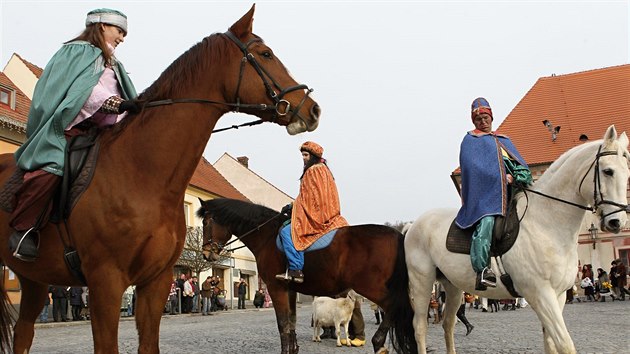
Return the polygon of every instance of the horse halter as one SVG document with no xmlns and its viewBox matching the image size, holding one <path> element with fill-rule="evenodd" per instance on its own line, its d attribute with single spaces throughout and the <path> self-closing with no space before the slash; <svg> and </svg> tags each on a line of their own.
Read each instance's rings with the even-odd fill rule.
<svg viewBox="0 0 630 354">
<path fill-rule="evenodd" d="M 579 184 L 578 191 L 581 191 L 582 185 L 591 169 L 594 169 L 593 185 L 594 185 L 593 197 L 594 205 L 592 206 L 585 206 L 565 200 L 545 194 L 541 192 L 527 188 L 522 188 L 525 190 L 548 198 L 557 201 L 577 207 L 584 210 L 591 211 L 592 213 L 596 213 L 601 205 L 605 204 L 610 205 L 617 206 L 619 209 L 613 211 L 601 216 L 602 219 L 619 212 L 630 212 L 630 206 L 627 204 L 621 204 L 605 199 L 601 190 L 601 181 L 599 175 L 599 159 L 603 156 L 619 155 L 617 151 L 601 151 L 602 147 L 600 144 L 594 160 L 586 171 Z"/>
<path fill-rule="evenodd" d="M 248 49 L 253 43 L 262 42 L 262 38 L 253 38 L 245 44 L 240 41 L 230 30 L 224 34 L 237 45 L 244 55 L 241 62 L 235 97 L 238 113 L 240 101 L 239 92 L 244 70 L 245 63 L 249 62 L 261 78 L 269 96 L 274 102 L 275 113 L 271 121 L 275 122 L 279 121 L 279 117 L 284 117 L 291 113 L 284 123 L 289 124 L 293 118 L 297 116 L 308 128 L 309 126 L 305 119 L 298 113 L 305 102 L 307 98 L 313 90 L 303 83 L 285 88 L 282 87 L 256 59 L 255 57 Z M 283 97 L 287 94 L 299 90 L 306 90 L 305 95 L 296 107 L 292 109 L 290 102 Z M 274 86 L 279 92 L 274 91 Z"/>
<path fill-rule="evenodd" d="M 279 213 L 263 222 L 252 229 L 246 232 L 242 235 L 233 240 L 222 245 L 217 242 L 212 240 L 212 235 L 209 235 L 208 241 L 202 246 L 210 245 L 213 250 L 215 246 L 218 251 L 217 254 L 231 244 L 241 240 L 245 237 L 259 230 L 267 224 L 277 218 L 281 215 L 284 215 L 281 213 Z M 229 239 L 228 235 L 234 235 L 227 227 L 225 230 L 226 235 L 226 239 Z M 230 249 L 229 252 L 242 248 L 246 247 L 245 245 Z M 214 219 L 210 218 L 210 222 L 214 223 Z"/>
<path fill-rule="evenodd" d="M 274 114 L 270 122 L 280 122 L 279 117 L 285 117 L 290 112 L 292 114 L 282 122 L 288 125 L 295 116 L 302 121 L 307 128 L 310 128 L 308 122 L 298 113 L 313 89 L 304 84 L 300 84 L 283 89 L 264 68 L 258 62 L 253 54 L 247 50 L 251 44 L 263 41 L 259 38 L 254 38 L 244 45 L 230 30 L 224 34 L 237 45 L 244 55 L 241 62 L 235 97 L 235 103 L 193 98 L 167 99 L 147 102 L 142 108 L 147 108 L 178 103 L 193 103 L 225 105 L 230 107 L 234 107 L 236 112 L 240 112 L 241 109 L 251 109 L 265 111 L 274 110 Z M 253 104 L 241 103 L 239 93 L 244 71 L 245 62 L 249 62 L 262 80 L 268 95 L 274 103 L 273 105 L 263 104 Z M 298 90 L 306 90 L 305 95 L 296 107 L 292 108 L 290 102 L 283 97 L 287 94 Z M 212 131 L 219 132 L 230 129 L 237 129 L 243 126 L 251 126 L 263 123 L 263 119 Z M 278 94 L 273 87 L 279 90 Z"/>
<path fill-rule="evenodd" d="M 595 159 L 589 168 L 586 172 L 580 183 L 579 190 L 580 190 L 583 182 L 591 168 L 594 168 L 594 172 L 593 183 L 594 187 L 593 196 L 594 200 L 593 213 L 595 213 L 600 205 L 605 205 L 603 204 L 612 205 L 620 208 L 601 216 L 602 220 L 603 219 L 610 215 L 623 211 L 630 212 L 630 206 L 627 204 L 622 204 L 611 201 L 605 199 L 601 190 L 601 184 L 599 163 L 599 159 L 603 156 L 617 156 L 619 152 L 615 151 L 601 151 L 603 145 L 600 145 Z M 627 156 L 623 155 L 627 158 Z"/>
</svg>

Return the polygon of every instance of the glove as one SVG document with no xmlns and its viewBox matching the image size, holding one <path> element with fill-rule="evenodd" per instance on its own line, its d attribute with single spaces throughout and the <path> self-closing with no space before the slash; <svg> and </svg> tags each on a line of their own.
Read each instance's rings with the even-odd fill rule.
<svg viewBox="0 0 630 354">
<path fill-rule="evenodd" d="M 292 210 L 292 205 L 293 204 L 289 203 L 282 208 L 281 213 L 286 215 L 289 216 L 291 214 Z"/>
<path fill-rule="evenodd" d="M 134 100 L 124 100 L 126 101 L 121 102 L 119 108 L 119 114 L 124 112 L 128 112 L 132 114 L 136 114 L 140 112 L 142 109 L 142 107 L 138 101 Z"/>
</svg>

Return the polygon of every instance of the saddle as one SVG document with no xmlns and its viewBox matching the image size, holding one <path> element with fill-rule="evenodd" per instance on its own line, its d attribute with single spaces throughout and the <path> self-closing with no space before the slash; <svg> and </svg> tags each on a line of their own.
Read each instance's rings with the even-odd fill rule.
<svg viewBox="0 0 630 354">
<path fill-rule="evenodd" d="M 305 252 L 316 251 L 327 247 L 331 244 L 338 229 L 334 229 L 325 234 L 318 239 L 310 246 L 303 251 Z M 284 249 L 282 245 L 282 241 L 279 235 L 276 238 L 276 245 L 279 250 L 284 253 Z"/>
<path fill-rule="evenodd" d="M 495 217 L 495 223 L 491 242 L 490 257 L 497 257 L 498 262 L 501 256 L 507 252 L 513 245 L 518 236 L 520 226 L 520 222 L 516 206 L 516 198 L 512 197 L 508 205 L 508 209 L 505 217 L 501 216 Z M 462 229 L 457 226 L 454 219 L 450 227 L 447 235 L 446 246 L 448 251 L 455 253 L 466 254 L 470 254 L 472 237 L 475 227 L 471 227 L 466 229 Z M 504 273 L 500 275 L 501 281 L 513 297 L 521 297 L 515 289 L 513 282 L 509 274 Z"/>
<path fill-rule="evenodd" d="M 57 224 L 68 219 L 72 210 L 92 180 L 100 145 L 98 141 L 99 129 L 95 124 L 86 128 L 83 134 L 71 137 L 66 146 L 64 170 L 63 179 L 54 196 L 52 212 L 49 221 Z M 13 174 L 7 181 L 0 192 L 0 208 L 8 213 L 13 211 L 15 204 L 15 195 L 23 183 L 24 171 L 17 167 Z M 77 252 L 72 245 L 64 243 L 64 259 L 70 272 L 85 285 L 88 284 L 81 270 L 81 261 Z M 69 236 L 69 230 L 66 230 Z"/>
<path fill-rule="evenodd" d="M 500 216 L 495 217 L 495 222 L 491 244 L 490 257 L 498 257 L 506 253 L 513 245 L 518 236 L 520 225 L 519 217 L 517 212 L 516 203 L 516 198 L 512 198 L 508 206 L 506 217 Z M 464 229 L 459 228 L 453 220 L 448 232 L 446 242 L 446 247 L 448 251 L 455 253 L 466 254 L 470 254 L 472 235 L 475 231 L 475 227 Z"/>
<path fill-rule="evenodd" d="M 80 197 L 89 185 L 93 177 L 97 158 L 100 145 L 97 138 L 99 131 L 98 127 L 93 126 L 86 130 L 85 134 L 72 137 L 67 144 L 63 179 L 55 194 L 50 221 L 57 223 L 63 219 L 67 219 Z M 17 167 L 14 172 L 0 191 L 0 209 L 8 213 L 13 212 L 15 205 L 15 195 L 23 183 L 23 177 L 26 172 Z"/>
</svg>

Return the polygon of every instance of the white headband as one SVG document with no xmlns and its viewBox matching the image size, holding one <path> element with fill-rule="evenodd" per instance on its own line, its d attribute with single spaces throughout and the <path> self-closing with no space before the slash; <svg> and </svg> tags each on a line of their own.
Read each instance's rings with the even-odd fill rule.
<svg viewBox="0 0 630 354">
<path fill-rule="evenodd" d="M 116 26 L 121 28 L 127 34 L 127 19 L 123 16 L 113 13 L 97 13 L 95 14 L 88 14 L 86 20 L 86 26 L 95 23 L 103 23 Z"/>
</svg>

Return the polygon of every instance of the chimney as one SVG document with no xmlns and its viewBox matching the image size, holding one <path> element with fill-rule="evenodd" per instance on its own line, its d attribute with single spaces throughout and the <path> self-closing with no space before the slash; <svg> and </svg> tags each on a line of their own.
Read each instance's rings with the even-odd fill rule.
<svg viewBox="0 0 630 354">
<path fill-rule="evenodd" d="M 237 161 L 245 167 L 248 168 L 248 164 L 249 158 L 245 156 L 239 156 L 241 157 L 237 157 Z"/>
</svg>

